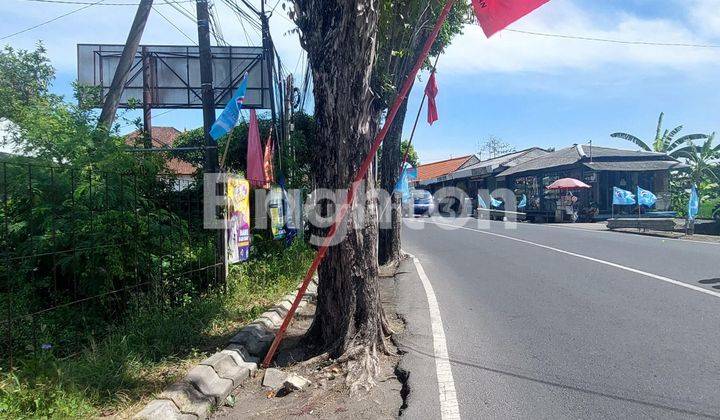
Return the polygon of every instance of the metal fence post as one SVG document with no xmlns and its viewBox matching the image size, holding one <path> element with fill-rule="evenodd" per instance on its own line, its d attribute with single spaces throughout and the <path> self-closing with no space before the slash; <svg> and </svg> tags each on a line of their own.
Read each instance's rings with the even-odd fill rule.
<svg viewBox="0 0 720 420">
<path fill-rule="evenodd" d="M 5 272 L 7 292 L 7 332 L 9 364 L 11 372 L 13 368 L 13 350 L 14 345 L 13 340 L 13 308 L 14 304 L 13 293 L 13 288 L 11 284 L 10 269 L 9 229 L 8 198 L 7 163 L 3 161 L 3 213 L 4 241 L 3 251 L 5 255 Z"/>
</svg>

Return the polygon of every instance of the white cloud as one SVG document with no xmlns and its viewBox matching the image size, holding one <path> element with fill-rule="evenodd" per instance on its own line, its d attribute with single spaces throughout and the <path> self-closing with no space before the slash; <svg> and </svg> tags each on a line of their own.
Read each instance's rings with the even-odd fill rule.
<svg viewBox="0 0 720 420">
<path fill-rule="evenodd" d="M 689 15 L 694 27 L 700 32 L 709 36 L 720 36 L 720 0 L 694 0 L 691 4 Z"/>
<path fill-rule="evenodd" d="M 554 72 L 566 70 L 592 70 L 600 68 L 611 71 L 625 70 L 640 67 L 688 71 L 694 67 L 710 63 L 720 63 L 720 49 L 665 47 L 641 45 L 626 45 L 544 37 L 504 31 L 490 39 L 486 39 L 478 25 L 471 25 L 448 49 L 446 55 L 440 60 L 442 69 L 455 73 L 499 72 Z M 693 24 L 692 29 L 685 25 L 679 13 L 677 20 L 659 19 L 647 19 L 625 13 L 616 13 L 610 16 L 599 16 L 578 8 L 569 0 L 554 0 L 509 28 L 514 29 L 608 39 L 700 44 L 709 44 L 713 42 Z M 688 15 L 705 14 L 706 28 L 716 28 L 712 25 L 720 25 L 719 0 L 697 0 L 687 5 Z"/>
</svg>

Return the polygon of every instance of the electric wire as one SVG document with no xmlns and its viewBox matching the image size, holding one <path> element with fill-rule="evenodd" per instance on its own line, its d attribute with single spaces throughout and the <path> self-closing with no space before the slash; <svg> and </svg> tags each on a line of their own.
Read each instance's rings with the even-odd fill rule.
<svg viewBox="0 0 720 420">
<path fill-rule="evenodd" d="M 585 41 L 611 43 L 617 44 L 634 45 L 659 46 L 679 47 L 702 48 L 720 48 L 720 45 L 712 44 L 677 43 L 667 42 L 638 41 L 634 40 L 623 40 L 607 38 L 592 37 L 571 35 L 551 33 L 532 31 L 513 29 L 505 29 L 505 31 L 529 35 L 555 38 L 579 40 Z"/>
<path fill-rule="evenodd" d="M 225 4 L 237 14 L 242 17 L 248 22 L 250 26 L 258 30 L 262 28 L 260 23 L 256 20 L 257 16 L 253 16 L 239 6 L 236 1 L 232 0 L 222 0 Z M 255 13 L 257 12 L 253 9 L 250 9 Z"/>
<path fill-rule="evenodd" d="M 224 37 L 214 5 L 213 2 L 209 10 L 210 22 L 210 28 L 213 35 L 218 45 L 229 46 Z"/>
<path fill-rule="evenodd" d="M 528 35 L 564 39 L 569 39 L 593 42 L 599 42 L 630 45 L 663 46 L 674 47 L 699 48 L 720 48 L 718 44 L 643 41 L 637 40 L 625 40 L 609 38 L 594 37 L 533 31 L 514 29 L 505 29 L 505 31 Z M 69 15 L 73 14 L 92 6 L 138 6 L 140 3 L 130 3 L 106 2 L 103 0 L 96 1 L 68 0 L 17 0 L 20 1 L 55 4 L 78 5 L 83 5 L 85 6 L 54 18 L 42 23 L 3 37 L 0 40 L 6 39 L 37 28 Z M 251 22 L 259 29 L 261 28 L 254 20 L 233 1 L 227 0 L 222 0 L 226 4 L 238 14 L 243 16 Z M 167 0 L 156 4 L 153 6 L 171 6 L 175 7 L 182 3 L 194 3 L 196 0 Z M 289 22 L 294 24 L 294 21 L 284 14 L 280 13 L 279 16 Z M 273 13 L 279 3 L 279 0 L 272 9 L 270 13 Z"/>
<path fill-rule="evenodd" d="M 175 1 L 173 0 L 168 0 L 168 5 L 169 5 L 179 13 L 187 18 L 196 25 L 197 21 L 197 20 L 194 14 L 190 11 L 186 9 Z"/>
<path fill-rule="evenodd" d="M 65 17 L 99 4 L 105 0 L 99 0 L 93 3 L 87 4 L 81 7 L 55 17 L 35 25 L 26 28 L 16 32 L 0 37 L 0 40 L 4 40 L 30 31 L 46 25 L 53 22 Z"/>
<path fill-rule="evenodd" d="M 75 5 L 95 5 L 96 3 L 89 1 L 65 0 L 16 0 L 19 1 L 31 2 L 44 3 L 54 4 Z M 97 5 L 102 6 L 138 6 L 140 3 L 135 2 L 133 3 L 104 2 Z M 177 3 L 191 3 L 197 0 L 176 0 Z M 167 1 L 159 2 L 153 5 L 170 5 L 169 0 Z"/>
<path fill-rule="evenodd" d="M 191 37 L 180 28 L 171 20 L 167 17 L 161 12 L 153 6 L 152 9 L 166 21 L 174 28 L 186 38 L 195 45 L 198 45 L 196 41 L 196 40 Z"/>
<path fill-rule="evenodd" d="M 277 0 L 277 2 L 275 4 L 272 8 L 270 12 L 270 15 L 271 17 L 277 7 L 280 3 L 283 0 Z"/>
</svg>

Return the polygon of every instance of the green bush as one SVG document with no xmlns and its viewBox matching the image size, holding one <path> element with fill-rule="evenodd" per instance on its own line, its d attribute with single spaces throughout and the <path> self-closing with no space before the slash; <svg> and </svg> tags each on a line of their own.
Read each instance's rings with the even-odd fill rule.
<svg viewBox="0 0 720 420">
<path fill-rule="evenodd" d="M 313 254 L 307 245 L 296 240 L 290 248 L 285 249 L 277 243 L 257 244 L 266 249 L 261 255 L 255 251 L 251 262 L 230 266 L 227 294 L 214 293 L 195 298 L 189 297 L 179 305 L 167 307 L 151 307 L 134 302 L 128 316 L 114 327 L 112 332 L 97 342 L 92 341 L 76 355 L 68 358 L 58 357 L 54 348 L 34 353 L 29 357 L 18 360 L 14 372 L 0 371 L 0 417 L 21 418 L 49 417 L 53 418 L 82 417 L 104 414 L 113 414 L 146 397 L 182 376 L 188 363 L 197 361 L 208 353 L 226 344 L 230 336 L 242 325 L 261 313 L 281 296 L 294 288 L 305 273 Z"/>
<path fill-rule="evenodd" d="M 697 216 L 701 218 L 705 218 L 709 219 L 712 218 L 712 213 L 715 208 L 720 204 L 720 197 L 715 199 L 709 199 L 704 201 L 700 203 L 699 216 Z"/>
</svg>

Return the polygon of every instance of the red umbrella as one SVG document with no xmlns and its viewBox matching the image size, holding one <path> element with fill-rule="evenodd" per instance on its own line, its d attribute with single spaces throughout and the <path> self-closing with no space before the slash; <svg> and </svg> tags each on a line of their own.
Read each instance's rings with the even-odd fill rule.
<svg viewBox="0 0 720 420">
<path fill-rule="evenodd" d="M 592 187 L 579 180 L 572 178 L 563 178 L 557 180 L 547 187 L 545 187 L 549 190 L 569 190 L 585 188 L 590 188 Z"/>
</svg>

